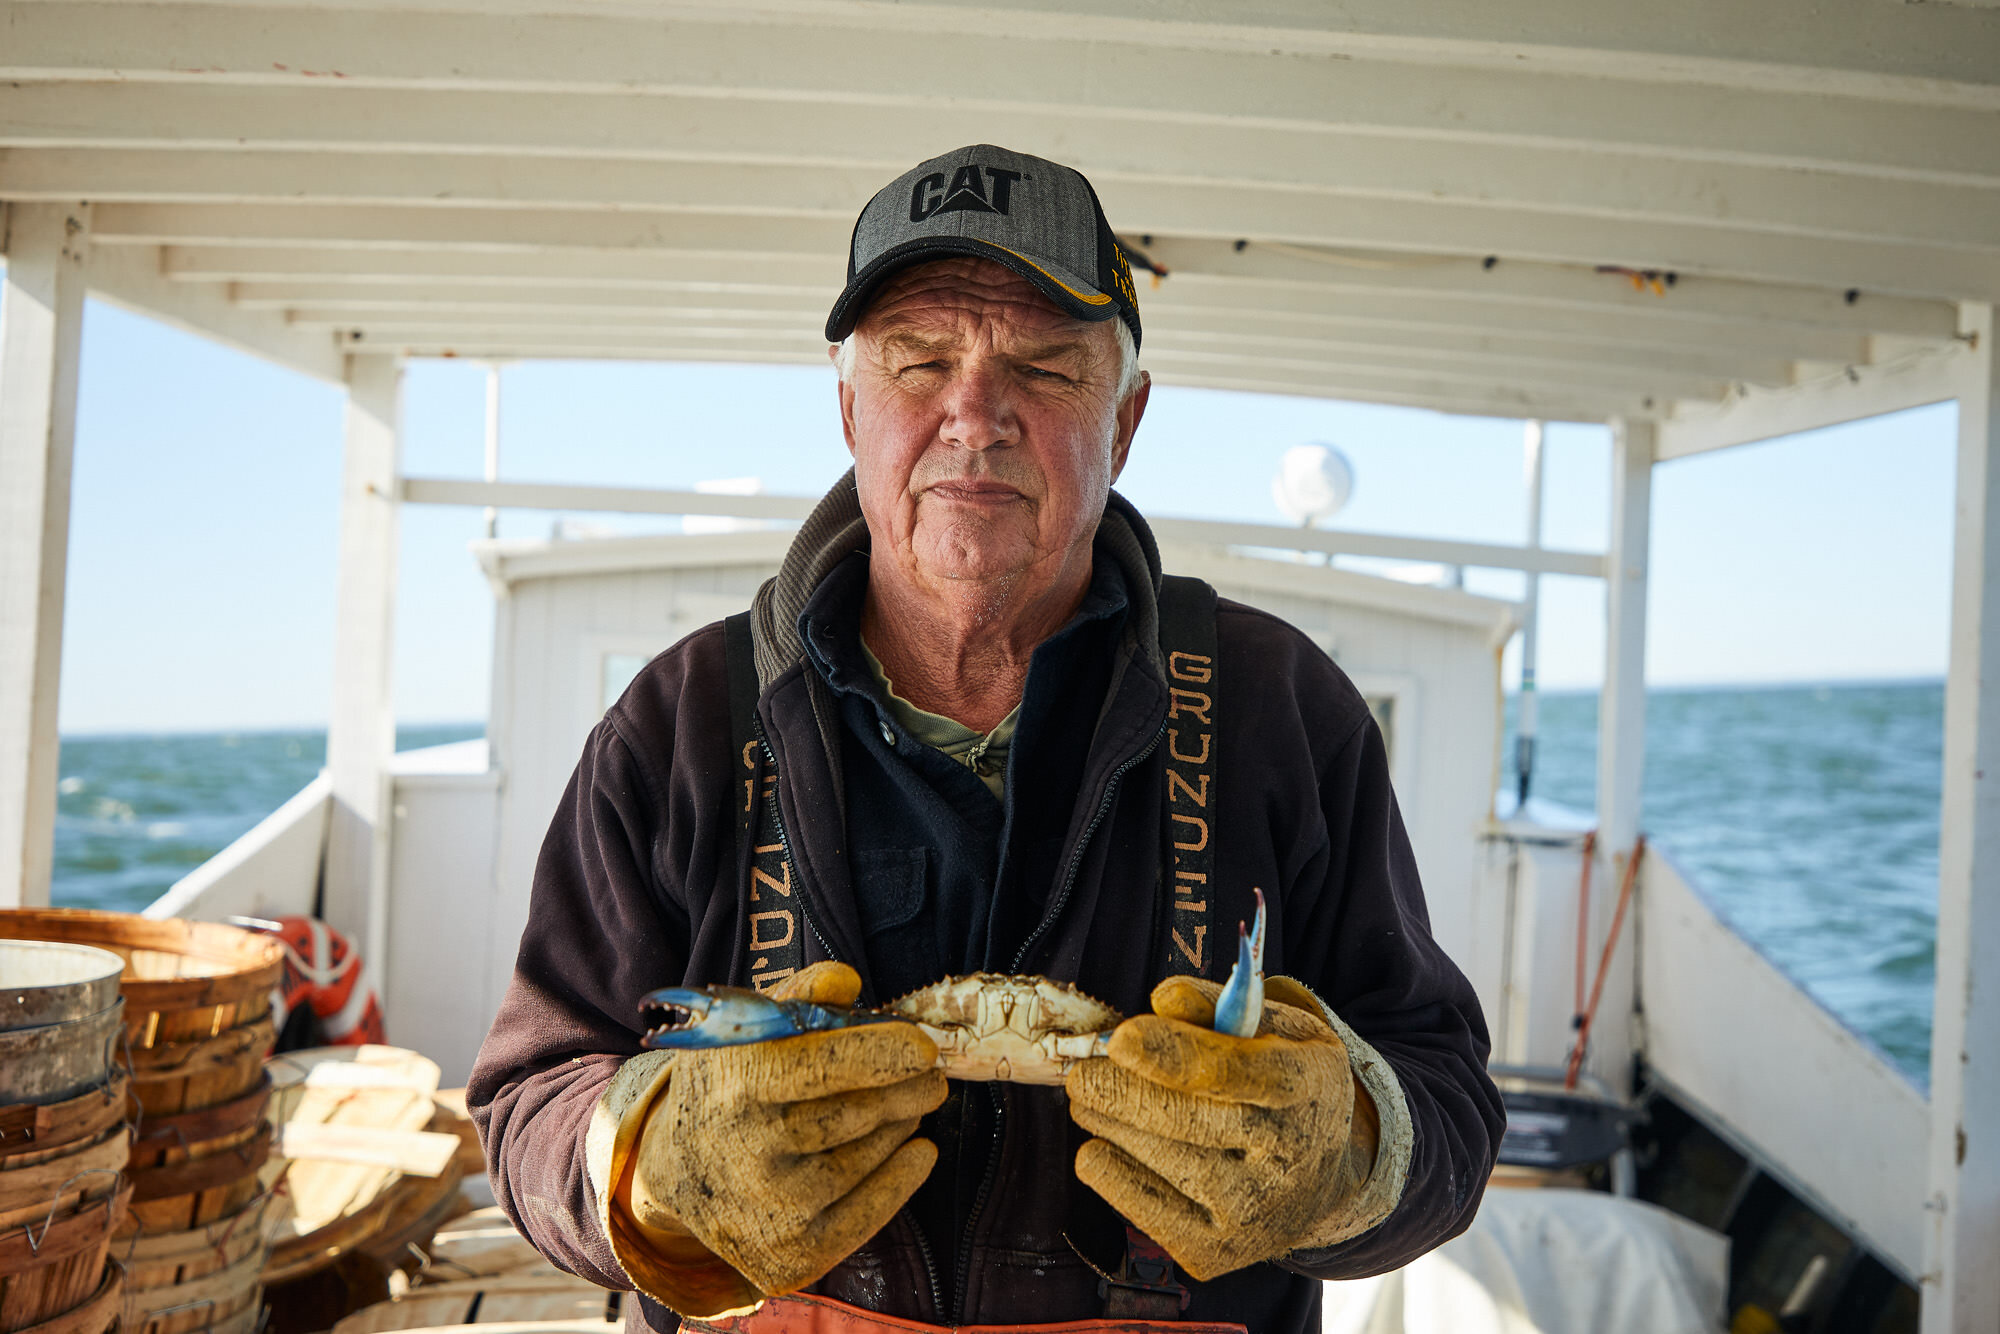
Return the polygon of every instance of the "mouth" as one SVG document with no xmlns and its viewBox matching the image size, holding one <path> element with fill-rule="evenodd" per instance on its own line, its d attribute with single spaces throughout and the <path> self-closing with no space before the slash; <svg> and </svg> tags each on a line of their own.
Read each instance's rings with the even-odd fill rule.
<svg viewBox="0 0 2000 1334">
<path fill-rule="evenodd" d="M 1011 503 L 1024 498 L 1016 488 L 997 481 L 968 479 L 934 483 L 925 493 L 950 502 L 974 505 L 998 505 Z"/>
</svg>

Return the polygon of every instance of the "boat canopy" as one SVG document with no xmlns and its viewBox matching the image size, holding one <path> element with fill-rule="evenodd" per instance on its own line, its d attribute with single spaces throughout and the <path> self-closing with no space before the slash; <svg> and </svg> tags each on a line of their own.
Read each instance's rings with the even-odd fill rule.
<svg viewBox="0 0 2000 1334">
<path fill-rule="evenodd" d="M 2000 298 L 2000 9 L 1993 4 L 1700 0 L 1672 6 L 1376 0 L 1359 3 L 878 3 L 868 0 L 661 4 L 652 0 L 185 3 L 13 0 L 0 6 L 0 198 L 90 203 L 93 292 L 338 381 L 345 351 L 425 356 L 648 358 L 818 364 L 854 216 L 874 190 L 916 161 L 962 143 L 991 142 L 1056 158 L 1089 174 L 1139 271 L 1147 366 L 1161 383 L 1323 396 L 1517 418 L 1659 420 L 1661 458 L 1740 434 L 1763 400 L 1813 385 L 1847 385 L 1839 416 L 1952 396 L 1942 364 L 1964 342 L 1958 302 Z"/>
</svg>

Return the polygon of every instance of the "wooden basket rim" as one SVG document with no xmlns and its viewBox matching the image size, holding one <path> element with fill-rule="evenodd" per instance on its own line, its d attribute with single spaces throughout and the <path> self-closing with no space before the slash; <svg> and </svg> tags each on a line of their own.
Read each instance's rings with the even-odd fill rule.
<svg viewBox="0 0 2000 1334">
<path fill-rule="evenodd" d="M 223 1102 L 182 1112 L 142 1115 L 134 1118 L 134 1152 L 169 1145 L 190 1148 L 245 1128 L 265 1112 L 272 1092 L 272 1083 L 267 1071 L 248 1092 Z"/>
<path fill-rule="evenodd" d="M 63 1184 L 78 1176 L 103 1173 L 121 1177 L 130 1152 L 126 1129 L 115 1125 L 99 1139 L 78 1145 L 74 1152 L 0 1174 L 0 1213 L 50 1202 L 62 1193 Z"/>
<path fill-rule="evenodd" d="M 42 940 L 183 955 L 222 967 L 222 972 L 175 979 L 122 978 L 121 989 L 133 1010 L 168 1012 L 236 1002 L 275 986 L 283 969 L 284 947 L 278 939 L 238 927 L 176 918 L 153 919 L 134 914 L 77 908 L 22 908 L 0 910 L 0 938 Z"/>
<path fill-rule="evenodd" d="M 269 1156 L 273 1140 L 273 1126 L 265 1120 L 251 1138 L 240 1144 L 225 1147 L 207 1156 L 176 1164 L 134 1170 L 132 1175 L 137 1187 L 133 1200 L 147 1203 L 206 1191 L 258 1172 Z"/>
<path fill-rule="evenodd" d="M 125 1232 L 114 1238 L 118 1259 L 132 1265 L 160 1263 L 190 1255 L 234 1245 L 246 1229 L 253 1236 L 262 1231 L 269 1208 L 276 1197 L 275 1192 L 266 1190 L 232 1213 L 193 1228 L 161 1233 Z"/>
<path fill-rule="evenodd" d="M 181 1283 L 149 1288 L 126 1287 L 124 1305 L 127 1318 L 158 1313 L 168 1307 L 193 1304 L 205 1300 L 220 1305 L 225 1299 L 252 1291 L 259 1285 L 264 1257 L 253 1248 L 229 1266 Z M 234 1314 L 234 1310 L 222 1313 L 223 1317 Z"/>
<path fill-rule="evenodd" d="M 31 1222 L 11 1225 L 0 1232 L 0 1277 L 12 1277 L 86 1251 L 100 1243 L 109 1247 L 113 1227 L 129 1201 L 132 1187 L 128 1180 L 114 1194 L 80 1201 L 67 1212 L 58 1211 L 38 1230 Z M 101 1218 L 97 1216 L 100 1205 L 103 1209 Z"/>
<path fill-rule="evenodd" d="M 127 1076 L 122 1066 L 111 1066 L 104 1084 L 59 1102 L 14 1104 L 0 1108 L 0 1127 L 20 1127 L 0 1129 L 0 1171 L 11 1170 L 3 1166 L 9 1158 L 26 1153 L 59 1148 L 78 1140 L 93 1139 L 125 1114 L 128 1091 Z"/>
<path fill-rule="evenodd" d="M 139 1083 L 155 1083 L 177 1079 L 202 1070 L 229 1064 L 245 1052 L 256 1049 L 262 1062 L 262 1050 L 275 1038 L 275 1023 L 269 1014 L 247 1023 L 229 1027 L 209 1037 L 130 1049 L 132 1079 Z"/>
</svg>

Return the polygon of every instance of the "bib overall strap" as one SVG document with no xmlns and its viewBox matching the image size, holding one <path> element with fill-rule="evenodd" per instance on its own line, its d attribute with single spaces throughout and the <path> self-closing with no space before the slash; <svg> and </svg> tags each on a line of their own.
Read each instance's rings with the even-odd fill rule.
<svg viewBox="0 0 2000 1334">
<path fill-rule="evenodd" d="M 741 917 L 748 929 L 740 954 L 751 986 L 767 991 L 803 967 L 804 953 L 793 871 L 777 832 L 775 770 L 767 763 L 756 713 L 759 692 L 749 611 L 725 620 L 725 651 L 732 736 L 732 765 L 736 780 L 730 788 L 737 835 L 737 856 L 733 864 L 740 870 L 748 860 L 747 906 Z"/>
<path fill-rule="evenodd" d="M 1170 856 L 1166 860 L 1172 903 L 1163 973 L 1216 976 L 1214 918 L 1217 763 L 1217 675 L 1216 590 L 1198 578 L 1165 576 L 1159 599 L 1160 644 L 1170 691 L 1165 742 L 1166 782 L 1164 823 Z"/>
</svg>

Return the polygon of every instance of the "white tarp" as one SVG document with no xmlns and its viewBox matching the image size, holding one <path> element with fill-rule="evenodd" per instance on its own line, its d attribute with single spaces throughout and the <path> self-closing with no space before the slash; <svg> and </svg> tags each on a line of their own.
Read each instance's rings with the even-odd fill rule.
<svg viewBox="0 0 2000 1334">
<path fill-rule="evenodd" d="M 1728 1258 L 1728 1239 L 1654 1206 L 1589 1191 L 1490 1188 L 1469 1231 L 1397 1272 L 1375 1278 L 1327 1285 L 1323 1334 L 1603 1334 L 1719 1334 L 1724 1324 Z"/>
</svg>

